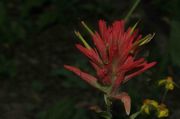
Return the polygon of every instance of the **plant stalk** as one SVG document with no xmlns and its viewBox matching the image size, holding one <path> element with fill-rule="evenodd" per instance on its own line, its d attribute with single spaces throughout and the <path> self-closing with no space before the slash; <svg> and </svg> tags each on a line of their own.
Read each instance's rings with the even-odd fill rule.
<svg viewBox="0 0 180 119">
<path fill-rule="evenodd" d="M 106 110 L 107 116 L 106 115 L 105 119 L 112 119 L 111 108 L 112 103 L 108 96 L 106 95 L 104 95 L 104 98 L 106 106 Z"/>
<path fill-rule="evenodd" d="M 140 0 L 136 0 L 135 2 L 128 13 L 124 19 L 126 22 L 128 21 L 130 16 L 131 16 L 133 12 L 136 8 L 140 2 Z"/>
<path fill-rule="evenodd" d="M 166 96 L 168 92 L 167 88 L 164 92 L 161 102 L 162 104 L 165 100 Z"/>
</svg>

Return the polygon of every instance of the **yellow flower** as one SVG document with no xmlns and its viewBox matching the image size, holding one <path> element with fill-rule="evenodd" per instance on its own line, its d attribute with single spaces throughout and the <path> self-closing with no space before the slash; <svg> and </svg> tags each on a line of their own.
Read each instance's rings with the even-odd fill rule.
<svg viewBox="0 0 180 119">
<path fill-rule="evenodd" d="M 159 85 L 164 85 L 167 91 L 168 90 L 173 90 L 174 88 L 175 83 L 174 82 L 172 77 L 169 76 L 165 79 L 163 79 L 159 81 Z"/>
<path fill-rule="evenodd" d="M 158 106 L 157 113 L 157 117 L 160 118 L 164 117 L 168 117 L 169 113 L 169 111 L 167 107 L 165 106 L 167 105 L 161 104 Z"/>
<path fill-rule="evenodd" d="M 158 102 L 154 100 L 147 99 L 145 100 L 144 101 L 144 102 L 141 108 L 141 111 L 147 114 L 150 114 L 151 109 L 152 110 L 156 110 L 158 107 Z"/>
</svg>

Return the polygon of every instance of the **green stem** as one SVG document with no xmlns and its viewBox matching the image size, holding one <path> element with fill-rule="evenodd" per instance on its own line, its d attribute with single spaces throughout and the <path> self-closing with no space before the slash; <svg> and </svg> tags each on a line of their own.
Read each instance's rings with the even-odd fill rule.
<svg viewBox="0 0 180 119">
<path fill-rule="evenodd" d="M 111 115 L 111 101 L 110 103 L 106 105 L 107 111 L 108 114 Z"/>
<path fill-rule="evenodd" d="M 166 89 L 163 95 L 161 102 L 162 104 L 165 100 L 166 96 L 168 92 L 168 90 Z"/>
<path fill-rule="evenodd" d="M 140 2 L 140 0 L 136 0 L 135 2 L 126 16 L 124 20 L 127 22 L 129 18 L 133 12 Z"/>
<path fill-rule="evenodd" d="M 112 119 L 111 108 L 112 103 L 108 96 L 106 95 L 104 95 L 104 98 L 106 106 L 106 111 L 108 116 L 106 116 L 106 119 Z"/>
<path fill-rule="evenodd" d="M 134 119 L 140 115 L 141 114 L 141 110 L 131 115 L 129 119 Z"/>
</svg>

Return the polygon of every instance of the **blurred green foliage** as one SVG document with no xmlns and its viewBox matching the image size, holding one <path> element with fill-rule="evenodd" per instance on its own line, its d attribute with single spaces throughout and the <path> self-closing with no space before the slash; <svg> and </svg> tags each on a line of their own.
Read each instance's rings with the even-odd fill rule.
<svg viewBox="0 0 180 119">
<path fill-rule="evenodd" d="M 177 65 L 180 66 L 180 52 L 179 54 L 180 49 L 179 44 L 180 46 L 180 11 L 179 13 L 180 9 L 180 1 L 176 0 L 176 2 L 174 4 L 173 13 L 174 11 L 174 16 L 173 16 L 171 21 L 170 24 L 171 29 L 169 43 L 170 46 L 169 47 L 170 57 L 171 55 L 173 65 Z"/>
<path fill-rule="evenodd" d="M 15 76 L 16 72 L 16 68 L 15 64 L 13 60 L 10 60 L 5 57 L 2 55 L 0 55 L 0 77 L 3 78 L 1 77 L 7 78 L 11 78 Z"/>
<path fill-rule="evenodd" d="M 74 103 L 74 99 L 63 99 L 61 100 L 54 105 L 56 106 L 51 107 L 51 108 L 44 112 L 38 113 L 40 114 L 36 117 L 39 119 L 71 119 L 69 118 L 74 119 L 90 119 L 90 116 L 89 118 L 86 112 L 83 108 L 77 107 L 75 101 Z"/>
</svg>

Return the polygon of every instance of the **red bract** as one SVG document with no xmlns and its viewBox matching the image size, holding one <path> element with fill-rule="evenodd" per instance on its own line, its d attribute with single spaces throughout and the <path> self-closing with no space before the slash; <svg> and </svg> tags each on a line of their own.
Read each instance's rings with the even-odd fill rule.
<svg viewBox="0 0 180 119">
<path fill-rule="evenodd" d="M 123 20 L 117 21 L 114 22 L 111 26 L 107 26 L 105 22 L 106 21 L 100 20 L 99 23 L 99 29 L 100 33 L 90 31 L 94 45 L 94 47 L 90 47 L 85 41 L 82 37 L 78 31 L 77 33 L 79 38 L 84 42 L 85 46 L 79 45 L 81 44 L 76 44 L 76 47 L 89 59 L 90 63 L 95 70 L 96 72 L 96 76 L 93 76 L 87 73 L 83 72 L 77 68 L 72 66 L 65 65 L 64 67 L 69 70 L 73 72 L 79 76 L 84 80 L 93 86 L 97 88 L 105 93 L 115 99 L 118 99 L 118 90 L 121 84 L 138 75 L 150 68 L 156 64 L 155 62 L 147 63 L 147 61 L 143 58 L 137 58 L 137 55 L 139 51 L 138 49 L 141 45 L 145 44 L 151 40 L 154 35 L 150 34 L 143 38 L 139 35 L 138 34 L 138 30 L 135 30 L 136 24 L 134 27 L 130 28 L 129 27 L 127 31 L 125 31 L 125 24 Z M 88 30 L 87 26 L 85 26 Z"/>
</svg>

